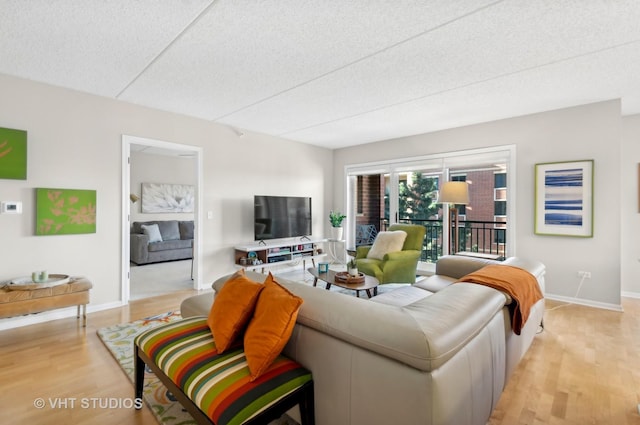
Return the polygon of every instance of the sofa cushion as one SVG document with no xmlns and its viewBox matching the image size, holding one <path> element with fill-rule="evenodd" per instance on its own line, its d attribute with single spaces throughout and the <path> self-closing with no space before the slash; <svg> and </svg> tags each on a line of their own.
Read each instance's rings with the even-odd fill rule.
<svg viewBox="0 0 640 425">
<path fill-rule="evenodd" d="M 370 301 L 384 304 L 398 306 L 406 306 L 429 296 L 433 293 L 410 285 L 387 292 L 383 294 L 372 297 Z"/>
<path fill-rule="evenodd" d="M 303 300 L 276 282 L 270 272 L 264 283 L 264 287 L 258 299 L 253 316 L 250 321 L 244 336 L 244 347 L 248 365 L 251 372 L 251 381 L 255 380 L 266 371 L 281 352 L 291 336 L 301 304 Z"/>
<path fill-rule="evenodd" d="M 172 240 L 180 240 L 180 233 L 179 229 L 178 222 L 174 220 L 169 220 L 165 221 L 157 221 L 163 241 Z"/>
<path fill-rule="evenodd" d="M 191 248 L 192 244 L 192 240 L 172 240 L 168 241 L 164 241 L 152 243 L 149 244 L 148 249 L 149 252 L 163 251 L 167 250 L 184 249 Z"/>
<path fill-rule="evenodd" d="M 152 224 L 150 225 L 143 225 L 141 226 L 143 233 L 149 237 L 149 241 L 150 243 L 161 242 L 163 241 L 159 227 L 157 224 Z"/>
<path fill-rule="evenodd" d="M 158 221 L 147 221 L 145 222 L 135 222 L 132 224 L 131 233 L 143 234 L 144 233 L 142 227 L 144 225 L 149 225 L 158 224 Z"/>
<path fill-rule="evenodd" d="M 179 225 L 180 239 L 185 240 L 194 239 L 194 222 L 192 221 L 179 221 L 178 224 Z"/>
<path fill-rule="evenodd" d="M 415 287 L 432 292 L 437 292 L 447 287 L 458 280 L 448 276 L 436 274 L 414 284 Z"/>
<path fill-rule="evenodd" d="M 500 264 L 502 263 L 495 260 L 457 255 L 448 255 L 446 256 L 440 257 L 436 263 L 435 275 L 443 275 L 458 279 L 487 265 L 494 264 Z"/>
<path fill-rule="evenodd" d="M 378 233 L 372 247 L 367 254 L 367 258 L 382 260 L 387 253 L 401 251 L 408 233 L 399 230 L 397 231 L 383 231 Z"/>
<path fill-rule="evenodd" d="M 228 349 L 245 328 L 252 316 L 260 293 L 264 289 L 264 285 L 253 281 L 246 277 L 243 268 L 232 275 L 217 295 L 208 315 L 207 323 L 213 335 L 216 347 L 219 353 L 222 353 Z"/>
</svg>

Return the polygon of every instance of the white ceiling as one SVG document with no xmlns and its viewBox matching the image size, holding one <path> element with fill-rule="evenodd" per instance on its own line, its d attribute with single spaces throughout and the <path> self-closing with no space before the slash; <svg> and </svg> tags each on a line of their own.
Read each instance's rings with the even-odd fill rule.
<svg viewBox="0 0 640 425">
<path fill-rule="evenodd" d="M 640 113 L 640 0 L 233 0 L 0 0 L 0 73 L 7 74 L 204 119 L 239 128 L 332 148 L 337 148 L 621 97 L 623 115 Z"/>
</svg>

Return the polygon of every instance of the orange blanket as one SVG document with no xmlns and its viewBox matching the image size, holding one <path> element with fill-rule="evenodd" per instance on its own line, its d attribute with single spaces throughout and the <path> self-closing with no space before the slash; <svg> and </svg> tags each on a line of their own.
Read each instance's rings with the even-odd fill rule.
<svg viewBox="0 0 640 425">
<path fill-rule="evenodd" d="M 458 282 L 468 282 L 480 284 L 505 292 L 513 299 L 515 305 L 510 306 L 510 310 L 512 318 L 512 328 L 515 334 L 520 335 L 521 330 L 528 318 L 532 306 L 539 300 L 543 298 L 536 278 L 530 273 L 520 268 L 506 265 L 489 265 L 462 277 Z"/>
</svg>

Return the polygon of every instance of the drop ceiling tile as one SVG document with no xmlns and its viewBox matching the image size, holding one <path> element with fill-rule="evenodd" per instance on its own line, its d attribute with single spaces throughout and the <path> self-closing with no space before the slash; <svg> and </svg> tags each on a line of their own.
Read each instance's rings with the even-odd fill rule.
<svg viewBox="0 0 640 425">
<path fill-rule="evenodd" d="M 447 2 L 408 0 L 392 2 L 381 0 L 376 1 L 354 0 L 339 2 L 327 2 L 292 0 L 262 2 L 240 1 L 219 1 L 151 66 L 146 73 L 122 94 L 121 99 L 205 118 L 217 119 L 332 72 L 386 48 L 486 5 L 489 1 L 461 1 Z"/>
<path fill-rule="evenodd" d="M 0 28 L 0 72 L 114 98 L 126 87 L 119 99 L 202 118 L 257 132 L 334 147 L 402 136 L 619 97 L 625 114 L 640 113 L 640 61 L 638 57 L 640 34 L 640 2 L 636 0 L 519 0 L 399 1 L 377 0 L 319 1 L 303 0 L 207 0 L 158 1 L 154 0 L 85 0 L 0 0 L 3 22 Z"/>
<path fill-rule="evenodd" d="M 640 92 L 640 80 L 627 73 L 616 72 L 627 67 L 640 69 L 640 49 L 637 43 L 572 60 L 556 63 L 524 72 L 442 93 L 412 102 L 402 104 L 284 135 L 288 138 L 331 148 L 338 148 L 381 140 L 430 132 L 546 111 L 619 98 L 626 93 Z M 632 110 L 633 102 L 626 109 L 623 101 L 623 113 L 640 113 L 640 109 Z"/>
<path fill-rule="evenodd" d="M 100 95 L 115 97 L 157 55 L 209 4 L 211 0 L 158 1 L 154 0 L 84 0 L 80 1 L 68 0 L 55 1 L 47 0 L 3 0 L 0 6 L 3 18 L 0 28 L 0 73 L 7 74 Z"/>
<path fill-rule="evenodd" d="M 509 2 L 484 10 L 343 69 L 224 118 L 225 123 L 289 137 L 305 129 L 389 107 L 492 80 L 499 79 L 549 64 L 575 59 L 601 51 L 612 45 L 623 45 L 640 39 L 640 2 L 631 4 L 625 11 L 596 7 L 576 9 L 568 2 Z M 567 31 L 567 22 L 579 22 Z"/>
</svg>

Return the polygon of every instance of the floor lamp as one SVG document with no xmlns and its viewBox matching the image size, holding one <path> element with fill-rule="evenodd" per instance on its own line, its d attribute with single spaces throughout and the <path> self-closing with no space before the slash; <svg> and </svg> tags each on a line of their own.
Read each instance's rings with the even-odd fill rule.
<svg viewBox="0 0 640 425">
<path fill-rule="evenodd" d="M 454 226 L 453 229 L 450 240 L 450 253 L 455 254 L 457 250 L 458 238 L 458 211 L 455 205 L 465 205 L 469 204 L 468 184 L 463 181 L 449 181 L 443 183 L 440 189 L 437 203 L 448 204 L 449 206 L 449 217 Z"/>
</svg>

